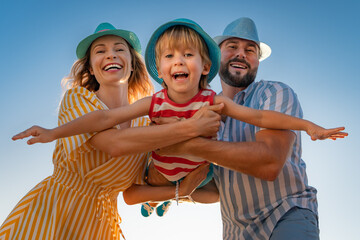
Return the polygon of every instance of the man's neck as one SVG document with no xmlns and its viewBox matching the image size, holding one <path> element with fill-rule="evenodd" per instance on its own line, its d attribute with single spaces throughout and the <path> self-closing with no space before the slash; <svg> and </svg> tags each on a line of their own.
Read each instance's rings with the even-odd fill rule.
<svg viewBox="0 0 360 240">
<path fill-rule="evenodd" d="M 225 96 L 231 99 L 233 99 L 235 95 L 239 92 L 244 90 L 245 88 L 246 90 L 246 87 L 236 88 L 238 87 L 233 87 L 227 84 L 223 81 L 221 79 L 222 92 L 223 96 Z"/>
</svg>

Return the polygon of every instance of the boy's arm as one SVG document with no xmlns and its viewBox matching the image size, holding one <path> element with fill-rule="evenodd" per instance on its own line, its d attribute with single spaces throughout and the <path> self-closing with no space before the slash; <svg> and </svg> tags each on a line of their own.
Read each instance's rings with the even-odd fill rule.
<svg viewBox="0 0 360 240">
<path fill-rule="evenodd" d="M 107 110 L 98 110 L 84 115 L 72 121 L 53 129 L 56 139 L 85 133 L 90 132 L 98 132 L 107 129 L 111 128 L 116 125 L 148 114 L 149 109 L 151 101 L 151 97 L 146 97 L 137 101 L 132 104 L 125 106 L 111 109 Z"/>
<path fill-rule="evenodd" d="M 99 110 L 91 112 L 65 124 L 52 129 L 45 129 L 38 126 L 34 126 L 14 136 L 13 140 L 21 139 L 26 137 L 33 136 L 34 138 L 28 140 L 28 144 L 31 144 L 39 142 L 46 143 L 61 138 L 72 136 L 89 132 L 98 132 L 112 127 L 119 124 L 141 116 L 147 115 L 150 107 L 151 97 L 146 97 L 141 99 L 130 105 L 129 105 L 108 110 Z"/>
<path fill-rule="evenodd" d="M 323 139 L 329 138 L 334 140 L 337 138 L 342 138 L 348 135 L 346 134 L 348 133 L 340 132 L 346 128 L 341 127 L 330 129 L 325 129 L 315 124 L 310 121 L 288 115 L 279 112 L 268 110 L 260 110 L 254 109 L 237 104 L 230 99 L 224 96 L 215 96 L 214 100 L 215 104 L 224 103 L 224 107 L 222 113 L 223 114 L 232 118 L 257 126 L 264 128 L 275 129 L 284 129 L 299 130 L 306 131 L 309 136 L 311 136 L 312 140 Z"/>
</svg>

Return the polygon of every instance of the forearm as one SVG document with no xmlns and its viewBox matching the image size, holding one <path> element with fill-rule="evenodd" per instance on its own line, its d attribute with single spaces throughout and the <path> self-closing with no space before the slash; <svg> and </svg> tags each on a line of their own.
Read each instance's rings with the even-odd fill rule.
<svg viewBox="0 0 360 240">
<path fill-rule="evenodd" d="M 99 110 L 84 115 L 74 120 L 59 126 L 53 129 L 53 134 L 56 139 L 72 136 L 89 132 L 95 132 L 103 130 L 111 127 L 115 125 L 110 122 L 107 118 L 106 114 L 106 110 Z"/>
<path fill-rule="evenodd" d="M 171 124 L 161 125 L 157 125 L 146 127 L 138 127 L 119 130 L 115 129 L 111 129 L 98 133 L 91 139 L 91 143 L 97 148 L 108 153 L 114 157 L 151 151 L 193 138 L 199 135 L 191 120 L 182 121 Z"/>
<path fill-rule="evenodd" d="M 250 124 L 258 126 L 263 128 L 278 129 L 282 129 L 286 130 L 287 129 L 294 130 L 307 131 L 310 127 L 316 125 L 310 121 L 303 119 L 284 114 L 279 112 L 267 110 L 262 110 L 261 113 L 261 117 L 255 122 Z"/>
<path fill-rule="evenodd" d="M 215 141 L 203 138 L 194 138 L 182 144 L 180 148 L 175 151 L 177 152 L 181 152 L 201 158 L 218 165 L 266 180 L 274 180 L 281 170 L 287 158 L 291 151 L 293 142 L 295 137 L 291 131 L 275 130 L 263 130 L 257 133 L 257 138 L 255 142 L 233 142 Z"/>
<path fill-rule="evenodd" d="M 305 120 L 285 114 L 280 112 L 268 110 L 260 110 L 247 107 L 237 104 L 228 98 L 221 96 L 216 96 L 215 101 L 217 103 L 224 102 L 224 108 L 222 113 L 227 116 L 250 124 L 256 126 L 263 128 L 276 129 L 282 129 L 301 130 L 308 131 L 309 128 L 314 126 L 315 124 L 309 121 Z"/>
<path fill-rule="evenodd" d="M 97 132 L 105 130 L 113 127 L 118 124 L 123 123 L 141 116 L 147 115 L 149 108 L 151 97 L 146 97 L 132 104 L 107 110 L 97 110 L 81 116 L 74 120 L 60 126 L 52 130 L 55 137 L 55 139 L 86 133 L 91 132 Z"/>
</svg>

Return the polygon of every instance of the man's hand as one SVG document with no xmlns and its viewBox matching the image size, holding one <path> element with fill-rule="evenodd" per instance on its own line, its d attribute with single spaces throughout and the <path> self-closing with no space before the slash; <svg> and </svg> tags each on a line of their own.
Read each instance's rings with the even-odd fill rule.
<svg viewBox="0 0 360 240">
<path fill-rule="evenodd" d="M 209 106 L 205 106 L 201 108 L 189 119 L 184 121 L 192 121 L 192 125 L 194 128 L 194 130 L 198 132 L 197 136 L 212 137 L 216 137 L 219 129 L 221 117 L 220 115 L 224 105 L 223 103 L 215 105 Z M 172 123 L 182 120 L 176 117 L 170 117 L 168 118 L 154 118 L 152 119 L 155 123 L 160 125 L 165 124 Z"/>
</svg>

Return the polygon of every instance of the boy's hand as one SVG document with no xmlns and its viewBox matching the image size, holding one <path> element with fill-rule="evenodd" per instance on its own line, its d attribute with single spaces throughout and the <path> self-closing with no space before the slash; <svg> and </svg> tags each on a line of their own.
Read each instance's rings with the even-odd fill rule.
<svg viewBox="0 0 360 240">
<path fill-rule="evenodd" d="M 20 133 L 19 133 L 12 137 L 12 140 L 17 140 L 32 136 L 34 138 L 30 138 L 27 142 L 28 145 L 31 145 L 35 143 L 45 143 L 53 141 L 55 139 L 52 133 L 54 132 L 50 129 L 46 129 L 39 126 L 32 126 L 32 127 Z"/>
<path fill-rule="evenodd" d="M 348 134 L 348 133 L 342 131 L 345 130 L 345 127 L 340 127 L 329 129 L 325 129 L 321 127 L 314 124 L 314 125 L 310 127 L 307 131 L 308 135 L 310 136 L 313 141 L 318 140 L 330 139 L 335 140 L 338 138 L 343 138 L 349 135 Z"/>
</svg>

